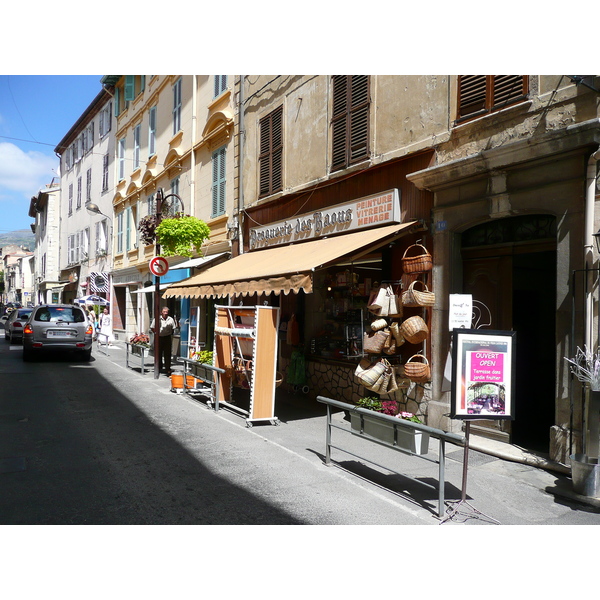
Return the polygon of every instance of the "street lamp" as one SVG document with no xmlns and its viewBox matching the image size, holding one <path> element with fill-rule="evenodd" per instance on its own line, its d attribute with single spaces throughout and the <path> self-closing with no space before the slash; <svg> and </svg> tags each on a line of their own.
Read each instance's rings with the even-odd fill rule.
<svg viewBox="0 0 600 600">
<path fill-rule="evenodd" d="M 173 215 L 177 212 L 183 212 L 183 202 L 179 196 L 173 193 L 165 196 L 162 188 L 158 188 L 156 194 L 156 228 L 160 223 L 163 216 L 163 209 L 168 215 Z M 160 372 L 160 347 L 159 343 L 160 323 L 160 277 L 155 274 L 154 312 L 154 379 L 158 379 Z M 156 240 L 155 245 L 155 255 L 160 256 L 160 246 Z"/>
</svg>

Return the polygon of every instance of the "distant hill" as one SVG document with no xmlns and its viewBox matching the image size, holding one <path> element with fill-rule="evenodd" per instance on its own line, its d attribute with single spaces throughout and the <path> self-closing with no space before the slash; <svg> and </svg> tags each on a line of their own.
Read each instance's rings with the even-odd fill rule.
<svg viewBox="0 0 600 600">
<path fill-rule="evenodd" d="M 23 229 L 6 233 L 0 233 L 0 248 L 6 245 L 13 244 L 27 248 L 31 251 L 34 251 L 35 241 L 35 237 L 32 231 L 27 229 Z"/>
</svg>

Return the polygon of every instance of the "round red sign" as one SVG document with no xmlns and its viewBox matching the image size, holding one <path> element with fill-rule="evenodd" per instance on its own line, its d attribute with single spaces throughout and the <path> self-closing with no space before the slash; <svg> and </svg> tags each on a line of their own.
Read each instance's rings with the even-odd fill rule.
<svg viewBox="0 0 600 600">
<path fill-rule="evenodd" d="M 151 259 L 149 263 L 149 269 L 153 275 L 160 277 L 164 275 L 168 272 L 169 268 L 168 261 L 164 258 L 159 256 Z"/>
</svg>

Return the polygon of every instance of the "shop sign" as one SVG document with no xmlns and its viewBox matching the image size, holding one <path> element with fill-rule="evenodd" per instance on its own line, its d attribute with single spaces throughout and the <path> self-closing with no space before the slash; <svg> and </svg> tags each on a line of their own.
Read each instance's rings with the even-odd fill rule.
<svg viewBox="0 0 600 600">
<path fill-rule="evenodd" d="M 473 308 L 472 295 L 468 294 L 449 294 L 449 330 L 464 328 L 463 329 L 471 328 L 473 313 Z"/>
<path fill-rule="evenodd" d="M 451 417 L 465 420 L 478 419 L 494 420 L 507 419 L 514 420 L 514 407 L 513 396 L 515 377 L 515 331 L 474 330 L 454 329 L 452 347 L 452 378 Z"/>
<path fill-rule="evenodd" d="M 327 236 L 364 229 L 386 224 L 401 223 L 400 206 L 400 194 L 398 189 L 392 189 L 385 192 L 355 200 L 351 202 L 321 209 L 317 211 L 297 216 L 293 218 L 250 229 L 249 245 L 251 250 L 264 248 L 301 241 L 321 238 Z"/>
</svg>

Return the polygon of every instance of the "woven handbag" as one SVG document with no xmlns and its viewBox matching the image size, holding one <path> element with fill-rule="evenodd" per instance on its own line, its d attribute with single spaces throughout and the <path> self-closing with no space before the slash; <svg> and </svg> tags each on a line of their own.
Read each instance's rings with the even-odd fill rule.
<svg viewBox="0 0 600 600">
<path fill-rule="evenodd" d="M 374 392 L 381 393 L 381 390 L 386 390 L 390 379 L 391 378 L 392 368 L 388 361 L 383 358 L 380 362 L 384 365 L 384 370 L 382 374 L 378 380 L 374 384 L 367 389 Z"/>
<path fill-rule="evenodd" d="M 371 323 L 371 329 L 374 331 L 378 331 L 385 328 L 388 324 L 386 320 L 387 319 L 381 318 L 377 319 Z"/>
<path fill-rule="evenodd" d="M 399 389 L 396 376 L 396 371 L 394 367 L 391 367 L 391 375 L 388 383 L 386 392 L 380 391 L 380 395 L 393 393 Z"/>
<path fill-rule="evenodd" d="M 384 330 L 381 330 L 373 332 L 365 332 L 363 340 L 363 349 L 365 353 L 377 354 L 381 353 L 388 336 L 388 332 Z"/>
<path fill-rule="evenodd" d="M 401 323 L 400 330 L 406 341 L 413 344 L 418 344 L 427 338 L 429 331 L 425 321 L 419 316 L 412 316 Z"/>
<path fill-rule="evenodd" d="M 404 344 L 405 340 L 400 330 L 399 322 L 395 321 L 390 324 L 390 329 L 396 343 L 397 348 L 403 344 Z"/>
<path fill-rule="evenodd" d="M 402 265 L 404 273 L 408 274 L 417 273 L 424 273 L 430 271 L 432 268 L 432 257 L 424 246 L 420 244 L 413 244 L 406 249 L 402 258 Z M 406 256 L 410 252 L 416 251 L 420 251 L 420 254 L 412 256 Z"/>
<path fill-rule="evenodd" d="M 435 294 L 429 290 L 425 283 L 419 280 L 414 280 L 402 295 L 402 302 L 405 307 L 432 307 L 435 303 Z M 415 284 L 419 284 L 424 287 L 424 291 L 415 289 Z"/>
<path fill-rule="evenodd" d="M 356 376 L 360 383 L 365 387 L 369 389 L 377 382 L 385 370 L 386 366 L 382 361 L 378 361 L 369 367 L 363 370 L 359 373 Z"/>
<path fill-rule="evenodd" d="M 407 360 L 404 366 L 404 373 L 407 378 L 414 382 L 426 382 L 430 380 L 431 376 L 429 363 L 426 358 L 426 357 L 420 354 L 416 354 Z M 421 359 L 425 362 L 410 362 L 417 358 Z"/>
<path fill-rule="evenodd" d="M 403 314 L 403 304 L 402 300 L 400 296 L 396 294 L 390 286 L 389 291 L 389 299 L 388 316 L 395 318 L 402 318 Z"/>
</svg>

